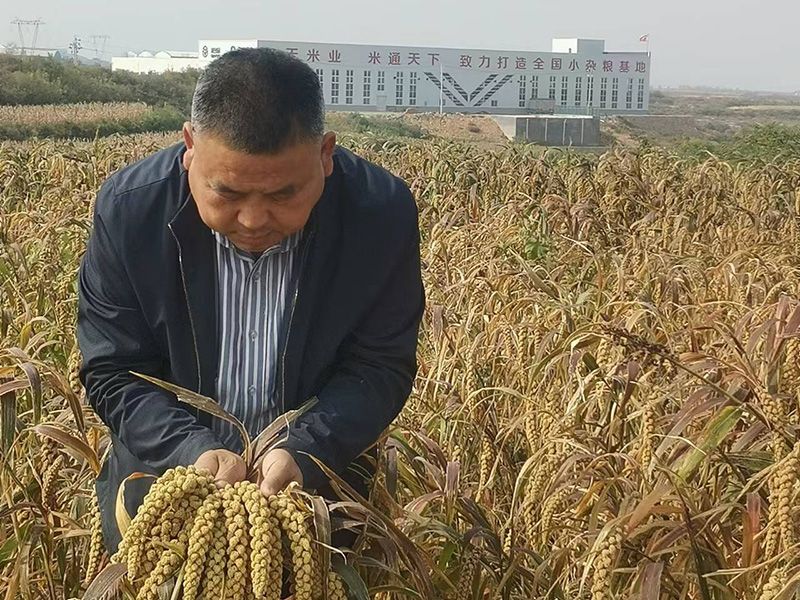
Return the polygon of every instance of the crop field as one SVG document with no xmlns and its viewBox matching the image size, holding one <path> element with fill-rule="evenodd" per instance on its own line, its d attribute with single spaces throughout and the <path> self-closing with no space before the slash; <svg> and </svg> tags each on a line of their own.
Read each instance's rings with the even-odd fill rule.
<svg viewBox="0 0 800 600">
<path fill-rule="evenodd" d="M 184 119 L 173 107 L 153 107 L 143 103 L 109 102 L 88 102 L 84 103 L 52 105 L 0 105 L 0 141 L 24 141 L 31 138 L 92 139 L 113 134 L 133 134 L 145 132 L 175 131 L 180 129 Z"/>
<path fill-rule="evenodd" d="M 103 120 L 113 122 L 138 119 L 151 110 L 145 103 L 86 103 L 84 104 L 29 106 L 0 106 L 0 120 L 9 123 L 14 123 L 22 125 L 33 125 L 45 123 L 53 124 L 95 122 Z"/>
<path fill-rule="evenodd" d="M 685 162 L 658 149 L 614 150 L 596 158 L 515 146 L 494 150 L 430 140 L 384 142 L 364 136 L 347 138 L 342 143 L 408 180 L 418 200 L 427 309 L 421 329 L 418 376 L 409 403 L 380 447 L 380 473 L 371 496 L 326 507 L 302 494 L 276 508 L 285 532 L 296 518 L 285 549 L 287 569 L 303 572 L 297 557 L 310 546 L 315 579 L 336 563 L 337 577 L 328 577 L 327 598 L 368 598 L 503 599 L 790 599 L 800 586 L 800 162 Z M 146 555 L 128 551 L 129 578 L 122 577 L 100 545 L 92 484 L 109 441 L 87 403 L 75 375 L 79 359 L 75 340 L 76 272 L 90 228 L 94 194 L 108 173 L 176 140 L 175 136 L 144 135 L 79 142 L 33 141 L 0 145 L 0 593 L 3 598 L 82 598 L 97 572 L 91 597 L 183 598 L 190 578 L 200 586 L 192 543 L 152 545 Z M 226 598 L 256 598 L 244 581 L 280 591 L 255 575 L 255 553 L 225 570 Z M 357 549 L 342 556 L 326 547 L 331 529 L 362 522 Z M 309 593 L 296 582 L 296 599 L 318 597 L 317 580 Z M 146 579 L 150 570 L 165 580 Z"/>
</svg>

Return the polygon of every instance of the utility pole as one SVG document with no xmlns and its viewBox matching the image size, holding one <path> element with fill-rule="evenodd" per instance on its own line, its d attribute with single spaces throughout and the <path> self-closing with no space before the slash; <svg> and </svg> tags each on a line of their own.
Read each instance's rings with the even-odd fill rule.
<svg viewBox="0 0 800 600">
<path fill-rule="evenodd" d="M 110 35 L 103 34 L 101 35 L 91 35 L 89 36 L 92 43 L 92 48 L 94 51 L 96 57 L 105 58 L 106 48 L 107 43 L 110 39 Z M 101 43 L 101 48 L 98 48 L 98 41 L 102 42 Z"/>
<path fill-rule="evenodd" d="M 82 47 L 81 40 L 78 36 L 74 36 L 72 41 L 69 45 L 69 50 L 72 55 L 73 59 L 73 63 L 77 65 L 78 63 L 78 52 Z"/>
<path fill-rule="evenodd" d="M 36 49 L 37 45 L 39 30 L 39 26 L 46 24 L 40 19 L 27 20 L 18 18 L 11 21 L 11 25 L 17 25 L 20 44 L 20 53 L 24 56 L 26 50 L 24 30 L 32 26 L 33 30 L 32 43 L 30 49 L 32 50 Z"/>
</svg>

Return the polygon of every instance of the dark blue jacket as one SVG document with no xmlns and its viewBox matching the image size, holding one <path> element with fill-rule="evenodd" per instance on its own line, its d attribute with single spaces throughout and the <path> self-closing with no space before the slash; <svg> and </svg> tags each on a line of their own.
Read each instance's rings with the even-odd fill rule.
<svg viewBox="0 0 800 600">
<path fill-rule="evenodd" d="M 215 244 L 211 231 L 200 219 L 181 160 L 186 147 L 181 143 L 157 153 L 112 175 L 102 186 L 97 199 L 92 232 L 79 274 L 78 340 L 83 359 L 80 375 L 92 407 L 110 430 L 113 447 L 97 481 L 105 541 L 112 553 L 120 540 L 113 513 L 119 484 L 130 474 L 138 471 L 159 475 L 172 466 L 192 464 L 204 451 L 223 447 L 210 428 L 209 417 L 180 402 L 172 395 L 128 373 L 140 371 L 213 397 L 218 363 Z M 333 171 L 307 225 L 301 255 L 301 271 L 278 369 L 278 400 L 282 410 L 294 409 L 315 395 L 320 403 L 290 427 L 284 445 L 296 457 L 308 488 L 324 487 L 327 478 L 304 453 L 311 454 L 339 473 L 375 441 L 400 411 L 410 392 L 417 366 L 415 357 L 419 323 L 424 308 L 416 205 L 405 182 L 343 148 L 336 148 Z M 133 516 L 152 480 L 146 477 L 126 484 L 125 500 L 128 511 Z"/>
</svg>

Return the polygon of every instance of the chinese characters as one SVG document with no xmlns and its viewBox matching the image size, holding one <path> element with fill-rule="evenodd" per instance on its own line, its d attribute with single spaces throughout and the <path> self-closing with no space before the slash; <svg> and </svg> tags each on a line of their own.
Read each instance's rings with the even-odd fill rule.
<svg viewBox="0 0 800 600">
<path fill-rule="evenodd" d="M 548 54 L 522 56 L 500 53 L 472 53 L 468 51 L 434 52 L 424 49 L 404 49 L 374 48 L 354 49 L 348 46 L 334 47 L 300 47 L 295 46 L 282 48 L 289 54 L 311 64 L 352 64 L 357 63 L 380 66 L 409 67 L 430 67 L 441 68 L 444 63 L 451 68 L 491 71 L 525 72 L 546 71 L 556 72 L 567 71 L 579 75 L 583 73 L 592 74 L 599 72 L 606 74 L 616 73 L 625 74 L 629 73 L 644 74 L 648 72 L 648 61 L 639 59 L 636 55 L 622 55 L 600 59 L 566 55 L 561 56 Z"/>
</svg>

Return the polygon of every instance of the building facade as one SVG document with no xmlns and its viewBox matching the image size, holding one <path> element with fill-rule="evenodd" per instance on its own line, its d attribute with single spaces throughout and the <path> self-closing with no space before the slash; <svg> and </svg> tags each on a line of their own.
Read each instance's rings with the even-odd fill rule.
<svg viewBox="0 0 800 600">
<path fill-rule="evenodd" d="M 154 73 L 161 74 L 169 72 L 180 72 L 190 69 L 199 69 L 200 65 L 197 52 L 161 51 L 154 54 L 145 51 L 138 53 L 130 53 L 126 57 L 112 57 L 112 70 L 123 70 L 138 73 Z"/>
<path fill-rule="evenodd" d="M 327 44 L 254 40 L 200 40 L 198 52 L 201 68 L 225 52 L 242 47 L 269 47 L 289 52 L 315 69 L 322 82 L 328 110 L 375 111 L 402 111 L 409 110 L 504 114 L 548 113 L 593 114 L 643 113 L 649 108 L 650 58 L 647 52 L 627 53 L 606 52 L 604 40 L 555 39 L 551 52 L 521 52 L 344 44 Z"/>
</svg>

